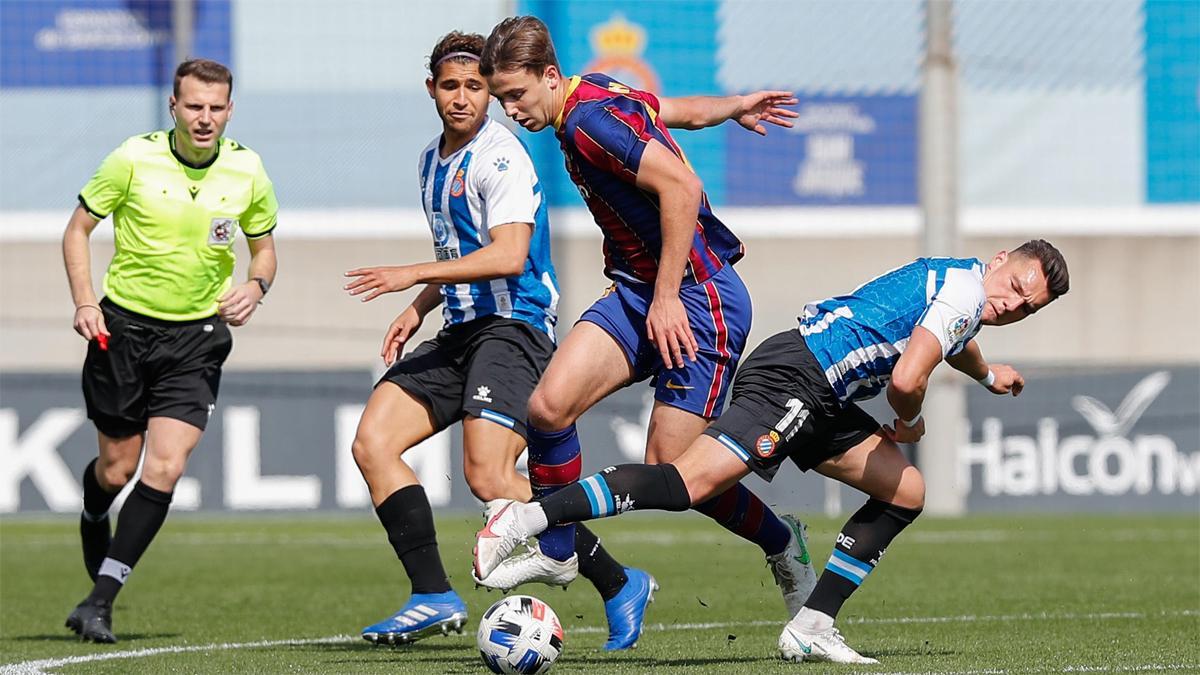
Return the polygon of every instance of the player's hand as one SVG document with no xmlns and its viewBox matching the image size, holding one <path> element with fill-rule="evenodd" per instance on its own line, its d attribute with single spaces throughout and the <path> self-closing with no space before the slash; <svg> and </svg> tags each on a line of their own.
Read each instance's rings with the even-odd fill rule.
<svg viewBox="0 0 1200 675">
<path fill-rule="evenodd" d="M 420 282 L 411 266 L 382 266 L 354 269 L 345 273 L 346 277 L 354 279 L 343 288 L 354 296 L 369 292 L 361 301 L 366 302 L 386 293 L 404 291 Z"/>
<path fill-rule="evenodd" d="M 692 332 L 685 308 L 676 294 L 672 296 L 656 296 L 650 306 L 646 320 L 647 339 L 658 348 L 667 369 L 684 366 L 684 354 L 693 363 L 696 359 L 697 343 Z"/>
<path fill-rule="evenodd" d="M 781 107 L 795 105 L 799 102 L 792 92 L 767 90 L 741 96 L 740 105 L 733 118 L 744 128 L 763 136 L 767 134 L 764 122 L 791 129 L 794 125 L 790 120 L 799 116 L 798 112 Z"/>
<path fill-rule="evenodd" d="M 990 364 L 989 368 L 994 376 L 994 380 L 991 386 L 987 387 L 993 394 L 1002 395 L 1011 393 L 1014 397 L 1020 395 L 1025 383 L 1022 375 L 1012 367 L 1004 364 Z"/>
<path fill-rule="evenodd" d="M 399 357 L 407 340 L 418 330 L 423 320 L 423 316 L 413 307 L 409 306 L 392 321 L 383 342 L 380 354 L 386 366 L 390 367 Z"/>
<path fill-rule="evenodd" d="M 247 323 L 263 297 L 262 290 L 256 281 L 250 281 L 230 288 L 219 300 L 218 316 L 226 323 L 232 326 L 241 326 Z"/>
<path fill-rule="evenodd" d="M 882 425 L 882 431 L 884 436 L 896 443 L 917 443 L 925 433 L 926 428 L 923 416 L 920 416 L 914 425 L 910 427 L 905 425 L 898 417 L 894 420 L 892 425 Z"/>
<path fill-rule="evenodd" d="M 107 328 L 102 310 L 97 305 L 86 304 L 76 307 L 73 322 L 74 330 L 86 340 L 90 341 L 102 335 L 105 341 L 111 336 Z"/>
</svg>

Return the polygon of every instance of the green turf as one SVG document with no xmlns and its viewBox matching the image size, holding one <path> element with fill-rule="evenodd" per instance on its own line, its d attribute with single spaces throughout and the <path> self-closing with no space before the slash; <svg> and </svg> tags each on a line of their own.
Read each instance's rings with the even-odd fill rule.
<svg viewBox="0 0 1200 675">
<path fill-rule="evenodd" d="M 843 611 L 839 624 L 851 645 L 881 660 L 881 666 L 852 668 L 776 662 L 775 640 L 787 616 L 759 551 L 696 515 L 635 515 L 594 525 L 619 560 L 650 570 L 662 585 L 638 649 L 614 655 L 602 653 L 604 615 L 598 598 L 583 579 L 566 592 L 537 586 L 523 589 L 548 601 L 564 622 L 567 646 L 555 672 L 892 672 L 1200 672 L 1200 517 L 1113 517 L 1011 516 L 942 520 L 924 517 L 892 546 L 883 563 Z M 117 601 L 114 628 L 121 642 L 113 646 L 81 645 L 61 623 L 90 587 L 82 568 L 73 519 L 0 519 L 0 664 L 161 648 L 193 647 L 197 650 L 53 666 L 47 672 L 296 672 L 483 673 L 473 642 L 474 620 L 467 635 L 430 639 L 408 648 L 378 648 L 357 638 L 358 629 L 395 611 L 408 592 L 403 573 L 374 517 L 366 513 L 356 517 L 222 518 L 177 515 L 170 519 Z M 499 595 L 472 590 L 468 572 L 473 517 L 441 518 L 438 524 L 446 565 L 475 620 Z M 814 560 L 824 561 L 840 521 L 816 520 L 810 530 Z M 308 639 L 300 644 L 231 648 L 212 645 Z"/>
</svg>

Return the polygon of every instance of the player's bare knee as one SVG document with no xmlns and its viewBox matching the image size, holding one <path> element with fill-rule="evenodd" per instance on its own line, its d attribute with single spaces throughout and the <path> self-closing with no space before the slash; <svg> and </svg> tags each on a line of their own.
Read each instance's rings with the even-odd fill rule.
<svg viewBox="0 0 1200 675">
<path fill-rule="evenodd" d="M 136 471 L 136 460 L 132 463 L 125 462 L 115 463 L 109 463 L 101 467 L 97 474 L 98 481 L 103 489 L 109 492 L 113 492 L 121 489 L 129 482 Z"/>
<path fill-rule="evenodd" d="M 554 397 L 546 394 L 545 390 L 539 388 L 534 391 L 529 400 L 528 417 L 533 426 L 543 431 L 558 431 L 566 428 L 576 420 L 569 409 Z"/>
<path fill-rule="evenodd" d="M 468 467 L 464 467 L 466 482 L 473 495 L 481 501 L 486 502 L 497 499 L 510 499 L 514 497 L 510 486 L 504 476 L 492 471 L 488 471 L 482 467 Z"/>
<path fill-rule="evenodd" d="M 926 488 L 922 474 L 914 467 L 910 467 L 904 474 L 894 497 L 890 502 L 897 506 L 918 511 L 924 509 Z"/>
</svg>

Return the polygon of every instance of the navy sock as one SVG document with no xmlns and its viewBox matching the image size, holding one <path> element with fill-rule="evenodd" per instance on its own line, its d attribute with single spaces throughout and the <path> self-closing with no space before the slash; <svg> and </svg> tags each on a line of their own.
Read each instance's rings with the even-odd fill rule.
<svg viewBox="0 0 1200 675">
<path fill-rule="evenodd" d="M 528 425 L 528 469 L 534 499 L 545 497 L 578 480 L 581 473 L 581 452 L 575 424 L 555 432 L 545 432 Z M 572 523 L 552 526 L 537 536 L 540 550 L 549 557 L 563 562 L 576 552 L 576 526 Z"/>
<path fill-rule="evenodd" d="M 739 482 L 724 492 L 695 506 L 695 510 L 711 518 L 728 530 L 760 546 L 766 555 L 776 555 L 785 549 L 790 539 L 790 529 L 765 503 Z"/>
</svg>

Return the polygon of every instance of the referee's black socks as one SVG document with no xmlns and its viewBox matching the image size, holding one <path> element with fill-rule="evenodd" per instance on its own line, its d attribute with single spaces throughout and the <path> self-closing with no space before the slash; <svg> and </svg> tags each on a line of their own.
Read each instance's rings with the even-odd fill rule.
<svg viewBox="0 0 1200 675">
<path fill-rule="evenodd" d="M 443 593 L 451 590 L 437 546 L 432 509 L 422 485 L 411 485 L 400 489 L 390 495 L 376 508 L 376 512 L 388 535 L 388 539 L 405 569 L 411 582 L 413 594 Z"/>
<path fill-rule="evenodd" d="M 88 600 L 111 603 L 164 522 L 172 499 L 172 493 L 158 490 L 138 480 L 122 508 L 113 540 L 107 556 L 101 564 L 96 583 Z"/>
<path fill-rule="evenodd" d="M 100 484 L 96 474 L 98 458 L 91 461 L 84 470 L 82 475 L 83 497 L 83 508 L 84 516 L 87 520 L 94 521 L 102 520 L 107 514 L 119 491 L 108 492 Z"/>
</svg>

